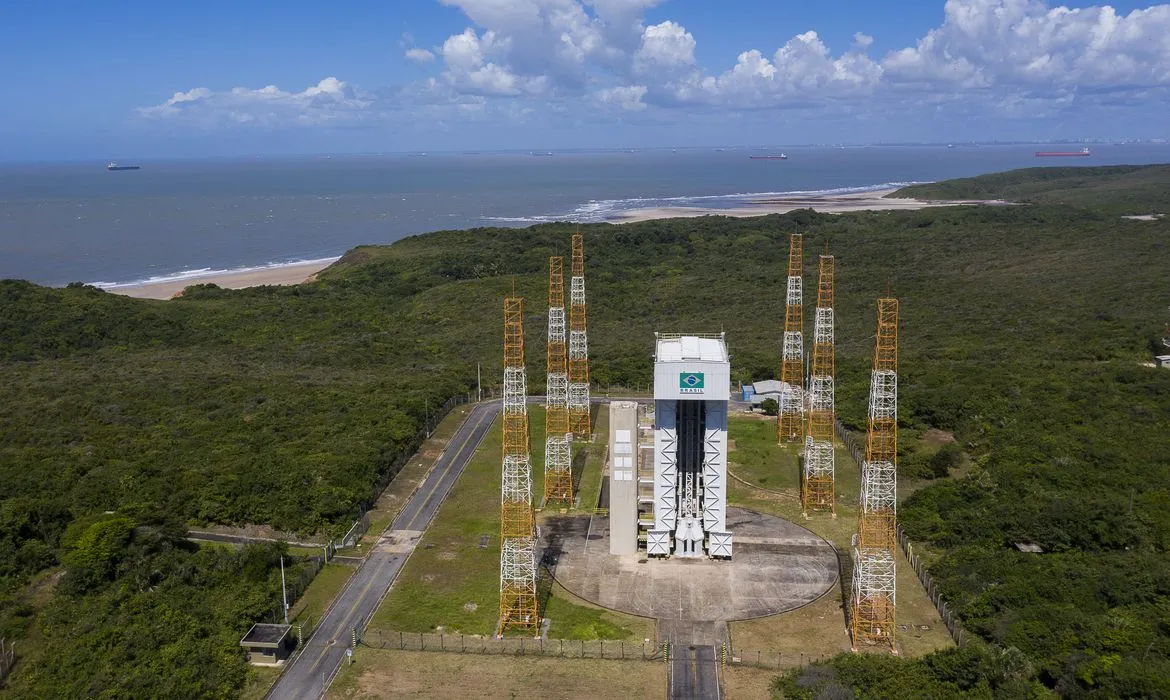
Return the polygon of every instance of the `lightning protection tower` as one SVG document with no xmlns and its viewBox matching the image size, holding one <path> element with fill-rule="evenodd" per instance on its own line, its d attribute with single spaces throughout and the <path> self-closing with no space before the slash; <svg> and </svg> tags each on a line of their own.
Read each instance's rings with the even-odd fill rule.
<svg viewBox="0 0 1170 700">
<path fill-rule="evenodd" d="M 569 381 L 567 371 L 566 323 L 564 291 L 563 258 L 556 256 L 549 258 L 549 305 L 547 351 L 544 495 L 545 506 L 556 503 L 571 506 L 572 498 L 571 450 L 572 438 L 569 420 Z"/>
<path fill-rule="evenodd" d="M 568 400 L 570 428 L 575 437 L 588 440 L 591 436 L 590 409 L 590 395 L 584 266 L 583 237 L 578 231 L 572 237 L 571 283 L 570 288 L 570 319 L 568 357 L 568 373 L 569 389 Z"/>
<path fill-rule="evenodd" d="M 787 280 L 785 326 L 782 344 L 781 380 L 782 384 L 777 428 L 778 440 L 781 444 L 801 441 L 803 431 L 803 383 L 804 371 L 802 275 L 803 263 L 803 249 L 802 234 L 792 233 L 790 239 L 790 249 Z"/>
<path fill-rule="evenodd" d="M 538 633 L 539 623 L 536 584 L 536 565 L 533 514 L 531 501 L 532 492 L 526 397 L 526 373 L 524 361 L 523 300 L 517 296 L 504 299 L 504 364 L 503 439 L 501 498 L 500 617 L 497 633 L 514 630 Z"/>
<path fill-rule="evenodd" d="M 851 624 L 854 651 L 862 644 L 884 644 L 895 650 L 895 611 L 896 601 L 895 578 L 897 366 L 898 300 L 882 297 L 878 302 L 878 321 L 870 393 L 866 455 L 862 467 L 862 483 L 858 532 L 854 537 L 854 564 Z"/>
<path fill-rule="evenodd" d="M 809 408 L 805 446 L 802 492 L 802 507 L 806 514 L 811 510 L 831 510 L 835 517 L 835 471 L 833 442 L 835 431 L 835 414 L 834 377 L 835 367 L 834 344 L 834 257 L 826 254 L 819 257 L 818 290 L 814 321 L 814 336 L 812 348 L 812 364 L 808 382 Z"/>
</svg>

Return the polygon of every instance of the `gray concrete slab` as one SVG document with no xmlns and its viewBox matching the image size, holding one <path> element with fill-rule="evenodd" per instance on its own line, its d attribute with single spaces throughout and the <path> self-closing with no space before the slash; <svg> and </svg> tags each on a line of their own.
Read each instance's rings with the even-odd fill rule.
<svg viewBox="0 0 1170 700">
<path fill-rule="evenodd" d="M 649 560 L 643 555 L 610 555 L 603 518 L 595 518 L 592 528 L 586 515 L 552 519 L 545 531 L 546 561 L 555 562 L 554 577 L 568 590 L 592 603 L 623 612 L 666 620 L 705 621 L 723 622 L 771 615 L 801 607 L 829 591 L 838 578 L 837 554 L 830 544 L 807 529 L 785 520 L 736 508 L 728 508 L 728 525 L 737 539 L 732 561 L 683 559 Z M 720 639 L 690 640 L 716 644 Z M 738 541 L 742 531 L 746 541 Z"/>
</svg>

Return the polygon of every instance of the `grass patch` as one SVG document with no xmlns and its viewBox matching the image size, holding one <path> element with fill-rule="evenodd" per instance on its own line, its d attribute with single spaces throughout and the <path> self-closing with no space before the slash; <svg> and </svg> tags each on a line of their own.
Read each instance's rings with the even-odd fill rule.
<svg viewBox="0 0 1170 700">
<path fill-rule="evenodd" d="M 416 454 L 406 463 L 379 497 L 374 506 L 369 512 L 370 526 L 361 539 L 362 544 L 367 547 L 374 544 L 399 513 L 413 491 L 426 477 L 458 428 L 462 423 L 470 409 L 470 405 L 464 404 L 453 408 L 436 427 L 432 434 L 422 445 Z"/>
<path fill-rule="evenodd" d="M 555 639 L 586 640 L 621 640 L 641 642 L 647 639 L 655 640 L 656 621 L 613 611 L 594 605 L 577 597 L 558 584 L 553 583 L 551 593 L 548 598 L 544 615 L 552 620 L 549 631 L 549 637 Z"/>
<path fill-rule="evenodd" d="M 240 700 L 263 700 L 282 671 L 282 668 L 260 667 L 250 667 L 246 684 L 241 692 Z"/>
<path fill-rule="evenodd" d="M 498 619 L 499 515 L 500 460 L 502 439 L 500 423 L 496 421 L 447 497 L 427 531 L 403 568 L 385 600 L 373 617 L 370 627 L 411 632 L 430 632 L 441 626 L 445 631 L 487 635 L 494 633 Z M 486 546 L 481 548 L 478 543 L 486 536 Z"/>
<path fill-rule="evenodd" d="M 439 628 L 451 633 L 493 635 L 498 621 L 499 499 L 501 428 L 497 420 L 473 456 L 371 622 L 371 628 L 410 632 L 432 632 Z M 584 604 L 554 584 L 548 592 L 546 614 L 553 619 L 550 636 L 570 639 L 641 639 L 653 636 L 653 622 Z M 532 405 L 529 410 L 533 473 L 533 493 L 539 496 L 543 489 L 544 408 Z M 581 446 L 585 475 L 596 474 L 596 479 L 582 482 L 600 488 L 601 458 L 593 446 L 605 444 L 599 437 L 595 442 Z M 607 429 L 604 417 L 598 424 L 597 436 Z M 487 546 L 480 548 L 480 539 L 487 536 Z"/>
<path fill-rule="evenodd" d="M 605 454 L 608 443 L 608 408 L 595 404 L 593 418 L 593 437 L 589 443 L 575 443 L 573 447 L 574 457 L 574 471 L 578 470 L 577 464 L 580 463 L 579 474 L 574 475 L 574 481 L 576 485 L 579 505 L 575 510 L 590 513 L 596 509 L 600 493 Z"/>
<path fill-rule="evenodd" d="M 328 563 L 321 569 L 300 598 L 290 607 L 289 618 L 293 624 L 310 622 L 315 623 L 319 621 L 329 605 L 353 575 L 354 567 L 332 563 Z"/>
<path fill-rule="evenodd" d="M 774 423 L 757 418 L 733 416 L 729 420 L 729 435 L 735 446 L 729 455 L 729 464 L 735 475 L 770 491 L 759 490 L 734 479 L 729 480 L 728 500 L 730 504 L 773 515 L 798 523 L 830 542 L 838 549 L 846 586 L 851 574 L 851 539 L 857 528 L 860 475 L 859 468 L 843 445 L 838 444 L 836 450 L 836 486 L 837 518 L 817 512 L 806 519 L 802 516 L 799 499 L 797 447 L 776 445 Z M 781 667 L 795 666 L 817 658 L 827 658 L 850 647 L 842 604 L 841 585 L 839 580 L 833 590 L 817 601 L 795 611 L 759 619 L 729 623 L 735 649 L 778 655 Z M 898 624 L 907 626 L 898 632 L 899 643 L 905 656 L 913 657 L 953 645 L 951 638 L 905 557 L 898 551 Z"/>
</svg>

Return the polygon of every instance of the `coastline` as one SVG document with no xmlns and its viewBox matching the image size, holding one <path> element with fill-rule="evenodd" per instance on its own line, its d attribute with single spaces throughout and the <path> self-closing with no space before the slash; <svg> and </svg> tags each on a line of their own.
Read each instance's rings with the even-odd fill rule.
<svg viewBox="0 0 1170 700">
<path fill-rule="evenodd" d="M 786 213 L 799 209 L 811 209 L 823 213 L 843 213 L 857 211 L 914 210 L 931 207 L 985 204 L 1003 205 L 1008 203 L 1000 200 L 923 200 L 886 197 L 899 188 L 890 188 L 870 191 L 841 194 L 819 194 L 813 193 L 790 196 L 768 197 L 749 201 L 743 206 L 728 208 L 691 207 L 687 206 L 667 207 L 654 207 L 629 210 L 613 218 L 612 223 L 630 223 L 667 218 L 685 218 L 705 216 L 751 217 Z"/>
<path fill-rule="evenodd" d="M 859 192 L 796 193 L 773 196 L 763 195 L 755 199 L 746 199 L 731 207 L 662 206 L 633 209 L 618 213 L 607 221 L 613 225 L 662 219 L 710 216 L 752 217 L 786 213 L 799 209 L 811 209 L 823 213 L 844 213 L 858 211 L 913 210 L 934 207 L 986 204 L 1005 205 L 1010 203 L 999 200 L 924 200 L 887 197 L 897 189 L 897 186 Z M 267 285 L 293 285 L 311 281 L 319 272 L 338 260 L 340 256 L 323 259 L 232 270 L 194 271 L 161 278 L 131 283 L 100 286 L 109 292 L 139 298 L 166 300 L 179 296 L 186 287 L 197 284 L 214 284 L 223 288 L 236 289 Z"/>
<path fill-rule="evenodd" d="M 338 257 L 239 270 L 213 271 L 202 274 L 180 275 L 153 281 L 104 286 L 105 291 L 132 297 L 150 299 L 170 299 L 180 295 L 186 287 L 198 284 L 214 284 L 222 288 L 233 289 L 270 285 L 293 285 L 311 281 L 315 275 L 336 261 Z"/>
</svg>

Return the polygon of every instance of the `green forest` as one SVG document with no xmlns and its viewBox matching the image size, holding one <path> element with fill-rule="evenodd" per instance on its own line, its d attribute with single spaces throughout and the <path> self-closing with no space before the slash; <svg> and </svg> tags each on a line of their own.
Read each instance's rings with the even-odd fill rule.
<svg viewBox="0 0 1170 700">
<path fill-rule="evenodd" d="M 826 248 L 837 258 L 837 410 L 849 426 L 863 429 L 877 297 L 889 291 L 901 300 L 899 425 L 906 445 L 928 428 L 952 432 L 974 463 L 961 478 L 938 478 L 903 502 L 900 522 L 927 554 L 932 574 L 976 641 L 967 647 L 916 660 L 849 655 L 777 679 L 777 695 L 812 698 L 835 689 L 861 697 L 904 697 L 907 689 L 930 688 L 932 696 L 1170 697 L 1170 371 L 1146 367 L 1169 319 L 1170 220 L 1132 221 L 1118 214 L 1164 211 L 1170 167 L 1030 170 L 902 190 L 906 197 L 1015 198 L 1027 204 L 824 215 L 808 211 L 750 219 L 716 217 L 584 226 L 592 379 L 599 389 L 650 382 L 653 331 L 726 332 L 738 382 L 772 378 L 778 369 L 789 233 L 805 234 L 807 290 L 815 273 L 815 255 Z M 499 385 L 503 296 L 514 288 L 526 299 L 530 392 L 542 391 L 547 259 L 568 252 L 570 224 L 526 228 L 443 231 L 352 250 L 311 284 L 232 291 L 197 285 L 173 301 L 135 300 L 79 285 L 54 290 L 18 281 L 0 282 L 0 551 L 0 634 L 26 649 L 9 683 L 18 696 L 219 696 L 238 694 L 248 674 L 237 640 L 275 601 L 273 550 L 198 550 L 181 540 L 185 526 L 257 523 L 296 533 L 338 533 L 374 496 L 374 487 L 416 443 L 423 416 L 452 395 L 473 389 L 479 362 L 488 386 Z M 1021 554 L 1016 542 L 1040 544 L 1043 554 Z"/>
</svg>

